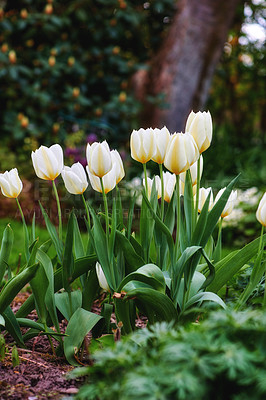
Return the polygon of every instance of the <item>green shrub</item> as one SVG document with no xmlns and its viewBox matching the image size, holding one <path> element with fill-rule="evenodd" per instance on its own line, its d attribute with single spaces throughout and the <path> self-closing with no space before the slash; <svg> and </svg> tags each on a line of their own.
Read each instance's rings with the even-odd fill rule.
<svg viewBox="0 0 266 400">
<path fill-rule="evenodd" d="M 137 399 L 181 399 L 188 400 L 227 399 L 238 400 L 251 399 L 255 400 L 264 399 L 266 394 L 265 374 L 266 370 L 266 315 L 260 312 L 248 311 L 236 313 L 221 311 L 211 313 L 207 319 L 176 330 L 166 323 L 157 324 L 139 331 L 120 341 L 111 349 L 97 350 L 94 355 L 94 366 L 77 370 L 76 375 L 88 373 L 88 382 L 80 390 L 76 398 L 80 400 L 99 399 L 117 399 L 126 400 Z"/>
</svg>

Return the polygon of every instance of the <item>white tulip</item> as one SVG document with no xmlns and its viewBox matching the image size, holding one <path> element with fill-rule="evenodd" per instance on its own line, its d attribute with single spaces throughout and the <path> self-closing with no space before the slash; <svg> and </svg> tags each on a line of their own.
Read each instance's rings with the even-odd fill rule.
<svg viewBox="0 0 266 400">
<path fill-rule="evenodd" d="M 194 113 L 192 110 L 188 117 L 186 124 L 185 131 L 192 135 L 198 147 L 200 154 L 207 149 L 210 145 L 212 138 L 212 119 L 209 111 L 207 112 L 200 112 Z"/>
<path fill-rule="evenodd" d="M 143 164 L 147 163 L 152 157 L 154 153 L 155 149 L 155 142 L 153 128 L 145 129 L 142 128 L 138 130 L 139 131 L 133 130 L 130 139 L 131 157 L 135 160 L 140 162 Z"/>
<path fill-rule="evenodd" d="M 155 149 L 154 153 L 152 157 L 152 160 L 159 164 L 161 164 L 164 162 L 166 151 L 170 138 L 170 134 L 167 128 L 163 127 L 162 129 L 155 128 L 153 131 L 154 133 L 155 145 Z"/>
<path fill-rule="evenodd" d="M 221 214 L 222 219 L 223 218 L 229 215 L 233 210 L 237 197 L 237 191 L 235 190 L 236 191 L 232 191 L 223 210 Z M 220 189 L 216 196 L 215 200 L 215 204 L 217 202 L 225 190 L 227 188 L 222 188 L 224 189 Z"/>
<path fill-rule="evenodd" d="M 61 172 L 63 168 L 63 151 L 60 145 L 56 144 L 49 148 L 45 146 L 41 146 L 41 147 L 31 154 L 33 165 L 35 171 L 37 176 L 42 179 L 49 180 L 54 180 Z"/>
<path fill-rule="evenodd" d="M 88 185 L 86 174 L 84 169 L 82 165 L 78 162 L 69 167 L 67 166 L 66 165 L 63 169 L 61 173 L 66 189 L 72 194 L 82 194 L 86 189 Z"/>
<path fill-rule="evenodd" d="M 112 164 L 116 163 L 116 170 L 115 168 L 116 174 L 116 184 L 117 184 L 124 178 L 125 174 L 125 173 L 122 160 L 120 155 L 118 151 L 116 150 L 112 150 L 111 153 Z"/>
<path fill-rule="evenodd" d="M 116 173 L 117 165 L 118 164 L 114 163 L 112 169 L 105 175 L 102 178 L 103 185 L 104 189 L 104 193 L 106 194 L 110 191 L 116 186 L 116 181 L 117 175 Z M 92 188 L 96 191 L 102 193 L 102 189 L 101 182 L 99 177 L 91 173 L 89 168 L 87 165 L 86 168 Z"/>
<path fill-rule="evenodd" d="M 197 166 L 198 162 L 197 160 L 194 164 L 193 163 L 189 169 L 191 174 L 192 186 L 196 185 L 197 183 Z M 200 159 L 200 178 L 201 178 L 203 170 L 203 158 L 201 154 Z M 184 172 L 180 174 L 180 179 L 184 182 L 185 182 L 186 176 L 186 172 Z"/>
<path fill-rule="evenodd" d="M 199 157 L 199 153 L 198 148 L 192 136 L 188 133 L 175 133 L 169 137 L 170 139 L 166 150 L 166 154 L 164 162 L 165 167 L 174 174 L 178 175 L 190 168 L 192 164 L 193 164 L 197 161 Z"/>
<path fill-rule="evenodd" d="M 164 200 L 169 203 L 170 202 L 173 195 L 174 190 L 176 182 L 176 176 L 177 175 L 169 173 L 168 171 L 163 173 L 164 191 Z"/>
<path fill-rule="evenodd" d="M 104 290 L 110 292 L 110 289 L 105 276 L 101 266 L 99 262 L 96 262 L 96 272 L 100 287 Z"/>
<path fill-rule="evenodd" d="M 159 176 L 157 175 L 152 179 L 148 177 L 147 179 L 148 189 L 148 198 L 152 197 L 151 196 L 152 188 L 154 182 L 155 182 L 155 186 L 157 193 L 158 200 L 161 196 L 161 180 Z M 145 187 L 145 179 L 143 179 L 143 184 Z"/>
<path fill-rule="evenodd" d="M 105 141 L 101 143 L 95 142 L 91 145 L 87 144 L 86 154 L 87 158 L 88 166 L 90 173 L 97 177 L 101 178 L 105 175 L 112 169 L 112 165 L 111 152 L 108 143 Z"/>
<path fill-rule="evenodd" d="M 17 168 L 13 169 L 0 174 L 0 183 L 2 194 L 7 197 L 12 198 L 17 198 L 19 195 L 23 187 L 21 179 L 20 179 L 18 174 Z"/>
<path fill-rule="evenodd" d="M 256 212 L 256 217 L 259 222 L 265 227 L 266 225 L 266 194 L 265 192 L 261 200 L 260 201 L 258 208 Z"/>
<path fill-rule="evenodd" d="M 210 187 L 208 188 L 200 188 L 199 193 L 198 210 L 199 214 L 202 210 L 204 205 L 209 194 L 210 192 L 210 198 L 208 210 L 212 210 L 211 209 L 213 205 L 213 195 L 212 188 Z M 196 197 L 195 200 L 196 202 Z"/>
</svg>

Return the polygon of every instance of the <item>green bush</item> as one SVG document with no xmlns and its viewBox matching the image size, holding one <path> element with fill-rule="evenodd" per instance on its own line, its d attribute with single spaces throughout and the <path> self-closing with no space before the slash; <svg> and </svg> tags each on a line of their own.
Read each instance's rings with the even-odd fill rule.
<svg viewBox="0 0 266 400">
<path fill-rule="evenodd" d="M 33 0 L 9 0 L 0 3 L 5 5 L 0 10 L 0 30 L 1 34 L 0 61 L 0 106 L 1 110 L 0 123 L 4 134 L 12 141 L 21 142 L 26 137 L 32 136 L 45 144 L 54 142 L 55 138 L 64 139 L 67 132 L 75 131 L 78 126 L 88 133 L 96 132 L 99 137 L 108 135 L 110 141 L 118 142 L 126 136 L 126 140 L 139 111 L 140 104 L 130 92 L 130 78 L 152 55 L 158 47 L 170 21 L 174 6 L 172 0 L 155 0 L 151 3 L 132 0 L 92 0 L 53 1 Z"/>
<path fill-rule="evenodd" d="M 140 399 L 181 399 L 188 400 L 227 399 L 238 400 L 251 399 L 255 400 L 264 399 L 266 394 L 265 374 L 266 370 L 266 317 L 265 313 L 249 311 L 235 313 L 220 311 L 211 313 L 207 319 L 176 330 L 166 323 L 157 324 L 139 331 L 119 342 L 111 349 L 98 350 L 94 355 L 94 366 L 77 370 L 76 375 L 88 373 L 88 382 L 80 390 L 75 399 L 81 400 L 98 399 L 119 399 L 123 400 Z"/>
</svg>

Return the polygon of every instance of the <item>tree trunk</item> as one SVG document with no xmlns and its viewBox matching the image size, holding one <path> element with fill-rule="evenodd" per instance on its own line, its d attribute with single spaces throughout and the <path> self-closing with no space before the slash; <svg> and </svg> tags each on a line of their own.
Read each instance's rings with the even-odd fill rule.
<svg viewBox="0 0 266 400">
<path fill-rule="evenodd" d="M 222 52 L 239 0 L 178 0 L 177 5 L 177 11 L 164 43 L 156 56 L 151 62 L 150 68 L 146 73 L 142 71 L 135 78 L 136 92 L 142 99 L 144 104 L 143 121 L 143 126 L 161 127 L 165 124 L 171 132 L 184 130 L 185 121 L 192 108 L 195 112 L 203 109 L 206 102 L 213 74 Z M 155 104 L 148 103 L 145 99 L 147 95 L 157 96 L 163 93 L 166 106 L 163 110 Z"/>
</svg>

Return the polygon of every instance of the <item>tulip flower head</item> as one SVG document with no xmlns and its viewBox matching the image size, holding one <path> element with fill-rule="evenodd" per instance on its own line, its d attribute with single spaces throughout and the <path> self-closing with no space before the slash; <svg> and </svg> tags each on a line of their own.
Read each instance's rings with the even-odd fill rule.
<svg viewBox="0 0 266 400">
<path fill-rule="evenodd" d="M 193 163 L 189 169 L 191 174 L 192 186 L 196 185 L 197 183 L 197 160 L 194 164 Z M 203 170 L 203 158 L 201 154 L 200 159 L 200 178 L 201 178 Z M 180 174 L 180 180 L 183 182 L 185 182 L 186 176 L 186 172 L 184 172 Z"/>
<path fill-rule="evenodd" d="M 153 129 L 149 128 L 150 129 L 144 129 L 142 128 L 137 131 L 138 130 L 133 130 L 130 140 L 131 156 L 133 159 L 143 164 L 147 163 L 153 156 L 153 155 L 155 151 L 155 142 Z"/>
<path fill-rule="evenodd" d="M 78 162 L 69 167 L 65 166 L 62 170 L 61 174 L 64 182 L 65 186 L 69 193 L 74 194 L 83 194 L 86 189 L 88 185 L 86 174 L 84 169 L 82 165 Z"/>
<path fill-rule="evenodd" d="M 148 197 L 150 200 L 152 189 L 153 184 L 155 181 L 155 186 L 157 193 L 157 198 L 159 199 L 161 196 L 161 180 L 159 176 L 157 175 L 152 179 L 148 177 L 147 179 L 148 187 Z M 143 186 L 145 186 L 145 179 L 143 179 Z"/>
<path fill-rule="evenodd" d="M 170 139 L 170 134 L 167 128 L 163 127 L 162 129 L 155 128 L 153 131 L 154 133 L 155 147 L 155 151 L 152 157 L 152 160 L 161 165 L 164 161 L 165 156 L 167 147 Z"/>
<path fill-rule="evenodd" d="M 88 142 L 86 152 L 88 167 L 91 173 L 97 177 L 101 178 L 105 175 L 112 169 L 112 165 L 111 152 L 108 143 L 105 141 L 101 143 L 95 142 L 91 145 Z"/>
<path fill-rule="evenodd" d="M 105 276 L 101 266 L 99 262 L 97 262 L 96 265 L 96 272 L 100 287 L 104 290 L 110 292 L 110 289 Z"/>
<path fill-rule="evenodd" d="M 223 218 L 229 215 L 233 210 L 237 197 L 237 191 L 235 190 L 236 191 L 232 191 L 223 210 L 221 214 L 221 218 Z M 215 203 L 217 202 L 225 190 L 227 188 L 222 188 L 224 189 L 220 189 L 220 190 L 217 194 L 215 199 Z"/>
<path fill-rule="evenodd" d="M 176 182 L 176 178 L 175 174 L 171 174 L 169 171 L 163 173 L 164 191 L 164 200 L 169 203 L 170 203 L 171 199 L 172 198 Z"/>
<path fill-rule="evenodd" d="M 2 194 L 7 197 L 12 198 L 17 198 L 21 192 L 23 186 L 18 174 L 17 168 L 13 169 L 0 174 L 0 183 Z"/>
<path fill-rule="evenodd" d="M 124 178 L 125 174 L 125 173 L 122 160 L 120 155 L 118 151 L 116 150 L 112 150 L 111 153 L 112 165 L 116 164 L 115 173 L 116 171 L 116 184 L 117 184 Z"/>
<path fill-rule="evenodd" d="M 210 198 L 208 210 L 210 211 L 213 205 L 213 195 L 212 188 L 210 187 L 208 188 L 200 188 L 199 193 L 198 210 L 199 214 L 202 210 L 204 205 L 209 194 L 210 192 Z M 195 199 L 196 201 L 196 198 Z"/>
<path fill-rule="evenodd" d="M 261 200 L 260 201 L 258 208 L 256 212 L 256 217 L 259 222 L 265 227 L 266 225 L 266 194 L 265 192 Z"/>
<path fill-rule="evenodd" d="M 34 152 L 33 151 L 31 155 L 34 169 L 37 176 L 42 179 L 49 180 L 53 181 L 61 172 L 63 168 L 63 151 L 60 145 L 56 144 L 50 147 L 42 146 Z"/>
<path fill-rule="evenodd" d="M 199 158 L 199 153 L 198 148 L 192 136 L 188 133 L 175 133 L 169 137 L 170 139 L 166 150 L 166 154 L 164 162 L 165 167 L 170 171 L 176 175 L 178 175 L 190 168 Z"/>
<path fill-rule="evenodd" d="M 192 110 L 189 115 L 186 123 L 185 132 L 190 133 L 193 137 L 198 147 L 200 154 L 207 149 L 210 145 L 212 138 L 212 119 L 209 111 L 207 112 L 200 112 L 194 113 Z"/>
<path fill-rule="evenodd" d="M 117 164 L 115 163 L 114 162 L 112 169 L 105 175 L 102 178 L 103 185 L 104 189 L 104 193 L 106 194 L 112 190 L 113 190 L 116 185 L 117 174 L 116 173 Z M 99 177 L 91 173 L 89 166 L 86 166 L 86 168 L 92 188 L 96 191 L 102 193 L 102 190 L 101 181 Z"/>
</svg>

